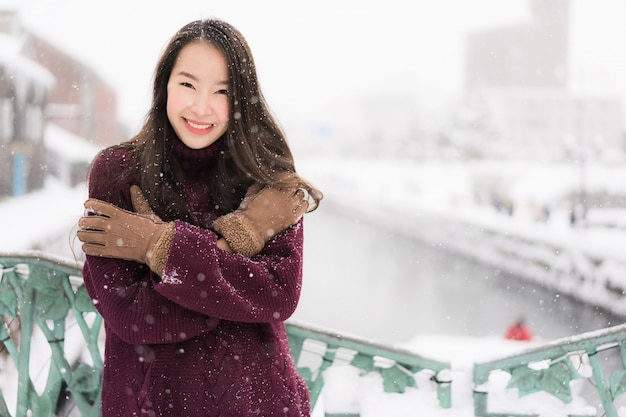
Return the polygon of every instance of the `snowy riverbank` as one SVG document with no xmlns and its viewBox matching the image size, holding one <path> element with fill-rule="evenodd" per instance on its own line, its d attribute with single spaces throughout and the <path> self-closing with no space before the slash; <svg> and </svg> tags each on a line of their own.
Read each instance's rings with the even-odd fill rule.
<svg viewBox="0 0 626 417">
<path fill-rule="evenodd" d="M 499 266 L 503 271 L 533 281 L 620 315 L 626 315 L 624 296 L 626 289 L 626 231 L 618 227 L 574 226 L 570 224 L 570 208 L 560 200 L 572 187 L 573 177 L 577 175 L 573 167 L 555 165 L 494 163 L 452 163 L 328 158 L 306 161 L 299 170 L 325 192 L 328 204 L 335 204 L 360 216 L 402 234 L 448 249 L 485 263 Z M 476 204 L 486 179 L 500 180 L 514 200 L 516 209 L 512 215 L 504 214 L 488 204 Z M 625 194 L 623 180 L 626 170 L 622 167 L 596 167 L 589 176 L 589 189 Z M 538 220 L 537 206 L 551 207 L 549 221 Z M 626 221 L 626 211 L 612 210 L 614 226 Z M 594 210 L 590 214 L 606 213 L 601 210 Z"/>
</svg>

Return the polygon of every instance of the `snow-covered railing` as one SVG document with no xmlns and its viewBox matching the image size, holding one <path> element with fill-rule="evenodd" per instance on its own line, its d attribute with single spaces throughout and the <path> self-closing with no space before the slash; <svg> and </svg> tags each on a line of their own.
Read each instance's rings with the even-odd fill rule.
<svg viewBox="0 0 626 417">
<path fill-rule="evenodd" d="M 0 253 L 0 315 L 4 318 L 0 328 L 0 417 L 48 417 L 61 411 L 66 415 L 67 405 L 75 406 L 83 417 L 96 417 L 100 415 L 99 405 L 102 369 L 102 354 L 98 340 L 103 320 L 95 310 L 82 282 L 80 263 L 53 257 L 40 252 Z M 544 416 L 546 409 L 563 411 L 559 416 L 597 416 L 616 417 L 626 415 L 626 330 L 626 324 L 552 342 L 504 358 L 474 364 L 474 414 L 478 417 L 513 416 Z M 410 351 L 291 320 L 287 322 L 287 332 L 294 359 L 309 388 L 313 406 L 322 398 L 326 416 L 358 416 L 360 404 L 351 403 L 354 409 L 340 408 L 348 403 L 341 397 L 345 392 L 345 369 L 360 378 L 376 381 L 386 393 L 423 393 L 419 398 L 444 412 L 453 407 L 451 391 L 453 386 L 450 362 L 429 359 Z M 341 388 L 338 395 L 334 390 L 333 383 Z M 14 325 L 19 322 L 19 332 Z"/>
<path fill-rule="evenodd" d="M 82 282 L 80 263 L 52 257 L 40 252 L 0 253 L 0 315 L 5 316 L 0 331 L 0 417 L 47 417 L 55 414 L 67 404 L 75 405 L 83 417 L 96 417 L 100 415 L 99 405 L 102 369 L 102 354 L 97 341 L 103 320 L 95 310 Z M 294 358 L 311 392 L 312 406 L 316 403 L 324 385 L 323 373 L 332 365 L 341 362 L 342 355 L 350 357 L 352 365 L 365 372 L 381 374 L 385 392 L 404 392 L 406 387 L 416 387 L 415 374 L 419 372 L 429 372 L 429 382 L 438 388 L 436 392 L 441 407 L 450 407 L 449 363 L 426 359 L 413 353 L 363 339 L 335 334 L 330 331 L 291 321 L 286 326 Z M 317 352 L 318 366 L 315 366 L 315 353 L 311 362 L 311 352 Z"/>
<path fill-rule="evenodd" d="M 555 341 L 511 356 L 474 365 L 474 396 L 475 416 L 480 417 L 513 416 L 532 416 L 549 415 L 544 413 L 546 409 L 558 409 L 563 413 L 558 416 L 593 417 L 599 415 L 609 417 L 624 416 L 626 400 L 623 395 L 626 391 L 626 325 L 621 325 Z"/>
<path fill-rule="evenodd" d="M 0 330 L 0 373 L 0 416 L 28 417 L 48 417 L 55 414 L 68 402 L 74 403 L 83 417 L 100 416 L 100 393 L 102 361 L 97 341 L 102 322 L 83 285 L 78 263 L 54 258 L 38 252 L 20 253 L 0 253 L 0 314 L 3 320 Z"/>
<path fill-rule="evenodd" d="M 380 374 L 385 393 L 404 393 L 407 387 L 418 388 L 416 374 L 426 374 L 428 383 L 434 385 L 439 405 L 442 409 L 451 407 L 451 378 L 450 363 L 426 358 L 413 352 L 365 339 L 336 332 L 307 324 L 289 321 L 287 327 L 292 354 L 300 372 L 307 382 L 311 396 L 312 407 L 315 406 L 325 384 L 325 374 L 334 366 L 350 365 L 364 375 L 374 373 Z M 342 409 L 335 412 L 326 412 L 324 416 L 359 416 L 358 411 Z"/>
</svg>

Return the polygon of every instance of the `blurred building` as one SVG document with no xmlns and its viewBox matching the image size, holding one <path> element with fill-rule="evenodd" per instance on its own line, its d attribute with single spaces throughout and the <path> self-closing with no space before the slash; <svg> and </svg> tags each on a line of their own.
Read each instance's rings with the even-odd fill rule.
<svg viewBox="0 0 626 417">
<path fill-rule="evenodd" d="M 424 154 L 425 138 L 419 135 L 419 125 L 421 121 L 417 115 L 419 115 L 418 106 L 414 97 L 408 95 L 380 94 L 362 98 L 354 107 L 360 121 L 366 121 L 379 120 L 383 123 L 360 123 L 361 131 L 354 129 L 353 143 L 349 151 L 353 155 L 364 154 L 368 156 L 375 155 L 381 157 L 417 157 Z"/>
<path fill-rule="evenodd" d="M 50 92 L 46 113 L 46 119 L 60 126 L 73 134 L 83 138 L 98 146 L 107 146 L 120 142 L 122 130 L 117 115 L 117 100 L 115 91 L 91 68 L 80 61 L 34 33 L 28 32 L 25 42 L 25 50 L 37 62 L 48 69 L 55 77 L 57 82 Z"/>
<path fill-rule="evenodd" d="M 42 187 L 47 174 L 55 175 L 71 186 L 85 180 L 88 167 L 95 149 L 119 142 L 123 133 L 117 115 L 116 93 L 94 70 L 26 28 L 22 25 L 15 9 L 0 10 L 0 196 L 16 196 Z M 75 150 L 84 148 L 90 149 L 79 156 Z M 85 147 L 77 146 L 76 139 L 84 141 Z"/>
<path fill-rule="evenodd" d="M 619 98 L 601 95 L 577 95 L 563 88 L 533 87 L 504 87 L 483 90 L 478 99 L 482 101 L 481 107 L 489 116 L 489 133 L 482 137 L 485 141 L 482 149 L 487 150 L 490 156 L 555 161 L 561 160 L 582 161 L 589 159 L 609 159 L 623 150 L 621 124 L 621 102 Z"/>
<path fill-rule="evenodd" d="M 45 176 L 46 155 L 44 143 L 45 110 L 49 93 L 54 84 L 55 80 L 51 72 L 24 53 L 24 33 L 12 13 L 0 13 L 0 199 L 4 196 L 17 196 L 42 187 Z"/>
<path fill-rule="evenodd" d="M 466 96 L 464 118 L 460 123 L 457 142 L 466 145 L 471 141 L 471 156 L 510 157 L 551 160 L 602 157 L 609 153 L 624 152 L 621 128 L 621 101 L 615 97 L 573 94 L 568 85 L 569 14 L 570 0 L 529 0 L 530 19 L 519 24 L 472 33 L 467 40 L 465 79 Z"/>
<path fill-rule="evenodd" d="M 467 90 L 515 86 L 516 87 L 559 87 L 563 88 L 567 86 L 569 14 L 570 0 L 529 0 L 529 4 L 531 19 L 515 25 L 491 29 L 470 34 L 467 39 L 465 81 Z"/>
</svg>

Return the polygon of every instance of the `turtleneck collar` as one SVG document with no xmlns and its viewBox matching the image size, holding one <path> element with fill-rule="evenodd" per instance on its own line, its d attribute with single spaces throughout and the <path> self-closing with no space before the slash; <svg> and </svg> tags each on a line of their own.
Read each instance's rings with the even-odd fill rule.
<svg viewBox="0 0 626 417">
<path fill-rule="evenodd" d="M 219 152 L 219 143 L 222 139 L 218 139 L 217 141 L 205 148 L 199 149 L 192 149 L 185 145 L 176 135 L 172 141 L 172 149 L 174 154 L 183 170 L 201 170 L 211 168 L 217 159 Z"/>
</svg>

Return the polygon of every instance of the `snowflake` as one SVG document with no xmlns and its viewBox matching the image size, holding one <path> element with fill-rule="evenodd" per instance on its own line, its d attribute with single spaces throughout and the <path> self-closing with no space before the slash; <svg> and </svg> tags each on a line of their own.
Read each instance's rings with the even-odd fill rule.
<svg viewBox="0 0 626 417">
<path fill-rule="evenodd" d="M 162 283 L 167 284 L 175 284 L 179 285 L 183 283 L 182 282 L 178 277 L 178 273 L 174 270 L 170 274 L 166 274 L 164 273 L 162 277 Z"/>
</svg>

